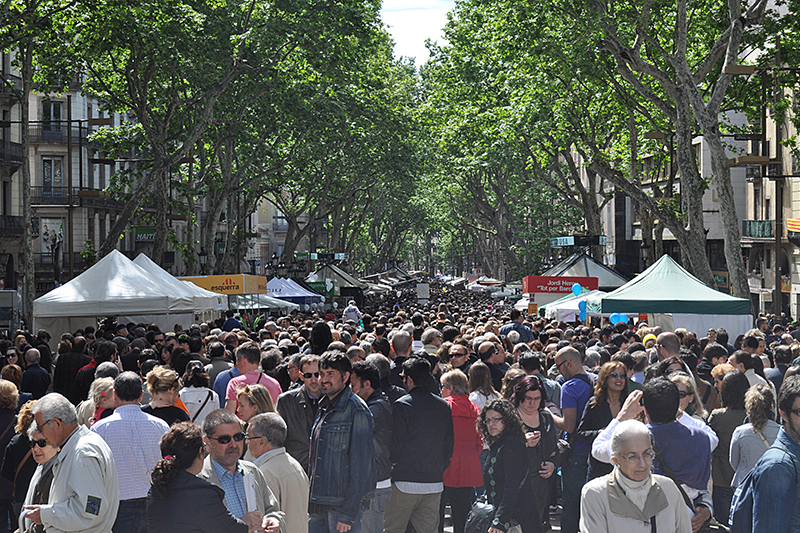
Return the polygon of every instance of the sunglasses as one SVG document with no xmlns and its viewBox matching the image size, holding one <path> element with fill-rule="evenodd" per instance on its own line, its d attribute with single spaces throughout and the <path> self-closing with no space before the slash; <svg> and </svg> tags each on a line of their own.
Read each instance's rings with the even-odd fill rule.
<svg viewBox="0 0 800 533">
<path fill-rule="evenodd" d="M 243 432 L 239 432 L 233 435 L 223 435 L 219 437 L 209 437 L 210 439 L 215 440 L 221 444 L 225 445 L 230 443 L 232 438 L 236 442 L 241 442 L 245 440 L 246 436 Z"/>
<path fill-rule="evenodd" d="M 610 372 L 608 376 L 609 378 L 614 379 L 626 378 L 627 377 L 625 373 L 615 372 Z"/>
<path fill-rule="evenodd" d="M 320 372 L 306 372 L 302 374 L 302 377 L 306 379 L 310 379 L 313 377 L 320 377 Z"/>
<path fill-rule="evenodd" d="M 34 440 L 30 441 L 30 447 L 33 448 L 37 446 L 41 448 L 43 448 L 47 446 L 47 440 L 45 439 L 37 439 L 39 440 Z"/>
<path fill-rule="evenodd" d="M 679 396 L 681 399 L 693 394 L 691 392 L 683 391 L 679 390 Z"/>
<path fill-rule="evenodd" d="M 469 355 L 465 352 L 453 352 L 449 354 L 451 358 L 454 357 L 458 357 L 465 356 Z"/>
</svg>

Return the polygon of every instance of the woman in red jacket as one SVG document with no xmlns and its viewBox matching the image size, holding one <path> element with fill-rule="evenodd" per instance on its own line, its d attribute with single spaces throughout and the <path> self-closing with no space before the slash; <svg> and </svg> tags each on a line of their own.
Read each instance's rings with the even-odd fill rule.
<svg viewBox="0 0 800 533">
<path fill-rule="evenodd" d="M 466 375 L 458 370 L 451 370 L 443 375 L 441 379 L 442 395 L 451 408 L 455 438 L 453 454 L 448 468 L 444 473 L 444 490 L 441 497 L 439 531 L 442 532 L 444 528 L 444 511 L 446 503 L 450 503 L 454 533 L 463 533 L 467 517 L 475 497 L 475 488 L 483 485 L 483 479 L 479 455 L 483 447 L 482 439 L 476 430 L 476 421 L 481 411 L 469 400 L 468 381 Z"/>
</svg>

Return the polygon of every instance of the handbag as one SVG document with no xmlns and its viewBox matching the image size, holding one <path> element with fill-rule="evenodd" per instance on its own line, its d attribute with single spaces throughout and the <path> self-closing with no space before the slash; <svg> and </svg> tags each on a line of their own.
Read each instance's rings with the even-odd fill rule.
<svg viewBox="0 0 800 533">
<path fill-rule="evenodd" d="M 485 494 L 483 494 L 473 503 L 465 524 L 465 533 L 486 533 L 490 527 L 495 515 L 496 510 L 494 505 L 489 503 Z"/>
</svg>

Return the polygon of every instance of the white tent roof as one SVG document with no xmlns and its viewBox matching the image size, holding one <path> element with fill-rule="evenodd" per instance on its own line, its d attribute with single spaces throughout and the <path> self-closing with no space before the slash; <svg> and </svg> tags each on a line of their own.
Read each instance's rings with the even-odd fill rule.
<svg viewBox="0 0 800 533">
<path fill-rule="evenodd" d="M 153 278 L 158 280 L 169 286 L 174 287 L 175 294 L 191 298 L 195 303 L 195 310 L 201 311 L 227 309 L 227 296 L 204 289 L 192 283 L 179 280 L 158 265 L 142 252 L 132 261 L 154 277 Z"/>
<path fill-rule="evenodd" d="M 320 295 L 309 291 L 289 278 L 282 278 L 274 277 L 267 282 L 267 291 L 270 296 L 276 298 L 315 298 L 320 299 Z"/>
<path fill-rule="evenodd" d="M 300 308 L 300 305 L 284 300 L 268 296 L 264 294 L 241 294 L 230 296 L 231 309 L 275 309 L 287 312 Z"/>
<path fill-rule="evenodd" d="M 146 314 L 174 312 L 179 313 L 193 311 L 194 303 L 192 299 L 157 279 L 115 249 L 86 271 L 67 283 L 51 291 L 34 301 L 34 317 L 71 316 L 105 316 L 127 314 Z"/>
</svg>

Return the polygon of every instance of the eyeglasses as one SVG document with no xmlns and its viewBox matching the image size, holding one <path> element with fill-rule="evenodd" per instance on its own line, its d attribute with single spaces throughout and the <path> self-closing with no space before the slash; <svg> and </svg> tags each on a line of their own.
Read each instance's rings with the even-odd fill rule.
<svg viewBox="0 0 800 533">
<path fill-rule="evenodd" d="M 245 438 L 245 440 L 250 441 L 255 440 L 267 438 L 264 436 L 252 436 L 246 435 Z"/>
<path fill-rule="evenodd" d="M 559 370 L 560 370 L 560 367 L 569 361 L 569 359 L 565 359 L 565 360 L 558 364 L 557 363 L 556 369 Z"/>
<path fill-rule="evenodd" d="M 679 394 L 680 398 L 684 398 L 688 396 L 693 394 L 692 392 L 679 390 Z"/>
<path fill-rule="evenodd" d="M 621 457 L 630 463 L 638 463 L 639 461 L 643 461 L 646 463 L 651 463 L 655 455 L 652 450 L 644 452 L 640 455 L 633 453 L 628 454 Z"/>
<path fill-rule="evenodd" d="M 48 443 L 46 439 L 37 439 L 39 440 L 34 440 L 30 441 L 30 447 L 33 448 L 37 446 L 41 448 L 42 448 L 46 447 Z"/>
<path fill-rule="evenodd" d="M 452 352 L 449 354 L 451 358 L 456 357 L 460 357 L 469 355 L 465 352 Z"/>
<path fill-rule="evenodd" d="M 320 372 L 306 372 L 302 374 L 302 377 L 306 379 L 310 379 L 313 377 L 320 377 Z"/>
<path fill-rule="evenodd" d="M 610 372 L 608 376 L 609 378 L 614 379 L 626 378 L 627 377 L 625 373 L 617 372 Z"/>
<path fill-rule="evenodd" d="M 241 442 L 245 440 L 246 436 L 243 432 L 239 432 L 233 435 L 223 435 L 219 437 L 209 437 L 210 439 L 215 440 L 220 444 L 225 445 L 230 443 L 232 439 L 237 442 Z"/>
<path fill-rule="evenodd" d="M 492 423 L 496 423 L 503 422 L 503 417 L 487 417 L 485 420 L 487 425 Z"/>
</svg>

